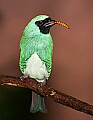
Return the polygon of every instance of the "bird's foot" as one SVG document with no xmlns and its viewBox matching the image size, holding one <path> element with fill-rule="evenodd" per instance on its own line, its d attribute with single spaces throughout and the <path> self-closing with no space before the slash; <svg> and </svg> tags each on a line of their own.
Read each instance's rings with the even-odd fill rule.
<svg viewBox="0 0 93 120">
<path fill-rule="evenodd" d="M 22 81 L 29 77 L 26 73 L 25 75 L 21 76 L 20 77 L 21 81 Z"/>
<path fill-rule="evenodd" d="M 46 83 L 46 77 L 44 77 L 44 81 L 42 82 L 38 82 L 40 83 L 39 87 L 41 87 L 45 85 Z"/>
</svg>

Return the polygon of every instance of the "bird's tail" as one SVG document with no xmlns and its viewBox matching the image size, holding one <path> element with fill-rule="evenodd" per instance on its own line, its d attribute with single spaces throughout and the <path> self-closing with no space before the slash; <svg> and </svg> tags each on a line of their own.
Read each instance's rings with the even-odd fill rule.
<svg viewBox="0 0 93 120">
<path fill-rule="evenodd" d="M 44 102 L 44 98 L 38 94 L 32 91 L 32 101 L 30 109 L 30 112 L 34 113 L 38 112 L 38 111 L 43 113 L 47 113 L 47 109 Z"/>
</svg>

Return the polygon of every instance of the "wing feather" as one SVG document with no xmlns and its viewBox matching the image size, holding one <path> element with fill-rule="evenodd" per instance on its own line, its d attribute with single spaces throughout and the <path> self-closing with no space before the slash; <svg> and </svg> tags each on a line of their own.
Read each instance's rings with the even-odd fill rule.
<svg viewBox="0 0 93 120">
<path fill-rule="evenodd" d="M 29 41 L 28 39 L 24 45 L 23 39 L 23 37 L 20 43 L 20 64 L 19 62 L 21 71 L 24 75 L 24 70 L 26 67 L 26 63 L 27 61 L 31 56 L 33 54 L 36 52 L 42 61 L 46 63 L 45 64 L 47 69 L 47 71 L 49 74 L 50 76 L 52 64 L 52 53 L 53 45 L 51 41 L 49 40 L 47 43 L 45 39 L 44 42 L 41 43 L 41 41 L 37 41 L 31 39 L 31 37 Z"/>
</svg>

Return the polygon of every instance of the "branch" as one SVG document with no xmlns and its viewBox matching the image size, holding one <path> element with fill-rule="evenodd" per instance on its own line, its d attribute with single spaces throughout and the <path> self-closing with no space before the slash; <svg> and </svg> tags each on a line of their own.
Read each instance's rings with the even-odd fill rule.
<svg viewBox="0 0 93 120">
<path fill-rule="evenodd" d="M 54 89 L 54 88 L 46 86 L 42 86 L 41 88 L 40 84 L 41 83 L 39 83 L 33 79 L 29 78 L 31 79 L 27 79 L 23 81 L 21 81 L 19 77 L 9 76 L 1 75 L 0 78 L 0 84 L 3 85 L 8 85 L 12 86 L 23 87 L 28 88 L 36 92 L 45 97 L 49 97 L 51 98 L 56 102 L 64 105 L 74 109 L 78 111 L 83 112 L 85 113 L 93 116 L 93 106 L 88 104 L 89 103 L 86 103 L 75 98 L 64 93 L 62 93 L 59 91 Z"/>
</svg>

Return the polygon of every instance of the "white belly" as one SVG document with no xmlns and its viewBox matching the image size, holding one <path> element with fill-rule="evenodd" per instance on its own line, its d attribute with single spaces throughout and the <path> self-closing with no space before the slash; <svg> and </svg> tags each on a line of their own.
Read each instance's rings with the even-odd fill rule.
<svg viewBox="0 0 93 120">
<path fill-rule="evenodd" d="M 24 70 L 24 74 L 26 74 L 30 76 L 31 78 L 35 78 L 37 81 L 42 82 L 45 80 L 43 79 L 48 77 L 48 73 L 44 62 L 41 60 L 37 54 L 38 53 L 35 53 L 32 55 L 31 56 L 28 60 L 26 64 L 26 69 Z"/>
</svg>

